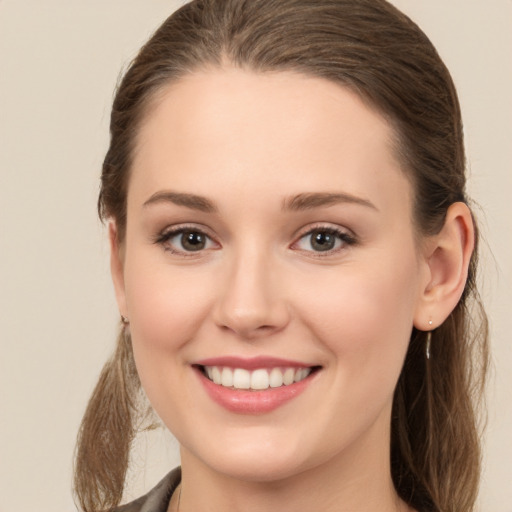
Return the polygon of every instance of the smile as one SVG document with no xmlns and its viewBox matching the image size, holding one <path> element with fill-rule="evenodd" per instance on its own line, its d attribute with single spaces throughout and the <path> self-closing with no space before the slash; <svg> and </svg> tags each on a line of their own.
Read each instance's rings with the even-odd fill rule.
<svg viewBox="0 0 512 512">
<path fill-rule="evenodd" d="M 199 361 L 192 365 L 202 385 L 210 399 L 227 410 L 239 414 L 262 414 L 270 412 L 297 398 L 316 380 L 316 376 L 320 373 L 321 367 L 297 362 L 273 358 L 261 357 L 250 359 L 243 359 L 235 357 L 225 357 Z"/>
<path fill-rule="evenodd" d="M 308 377 L 313 370 L 311 367 L 305 368 L 292 368 L 294 367 L 282 368 L 277 367 L 271 368 L 262 368 L 251 371 L 243 368 L 236 368 L 213 366 L 204 366 L 203 370 L 208 379 L 218 385 L 233 389 L 259 391 L 266 390 L 269 388 L 277 388 L 290 385 L 303 380 Z"/>
</svg>

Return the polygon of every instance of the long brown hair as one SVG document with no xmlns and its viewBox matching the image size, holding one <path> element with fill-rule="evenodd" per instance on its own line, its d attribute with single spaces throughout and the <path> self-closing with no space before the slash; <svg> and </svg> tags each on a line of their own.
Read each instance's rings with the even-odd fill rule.
<svg viewBox="0 0 512 512">
<path fill-rule="evenodd" d="M 449 205 L 457 201 L 469 202 L 465 192 L 465 161 L 461 115 L 455 88 L 449 73 L 427 36 L 407 17 L 384 0 L 195 0 L 182 7 L 166 20 L 138 54 L 119 85 L 112 109 L 110 146 L 104 161 L 98 208 L 101 219 L 115 219 L 120 243 L 123 239 L 126 225 L 126 199 L 132 157 L 138 129 L 160 90 L 186 74 L 207 67 L 221 67 L 226 63 L 260 73 L 289 70 L 329 80 L 352 90 L 386 118 L 395 130 L 397 151 L 415 192 L 414 221 L 421 236 L 440 231 Z M 487 366 L 487 321 L 476 291 L 477 250 L 470 263 L 469 275 L 462 298 L 448 319 L 432 333 L 431 358 L 425 359 L 426 333 L 413 330 L 406 359 L 395 393 L 392 417 L 391 467 L 395 488 L 402 499 L 418 511 L 473 512 L 478 489 L 480 458 L 478 407 L 482 394 Z M 82 423 L 77 446 L 75 484 L 77 499 L 85 512 L 109 510 L 121 501 L 131 442 L 139 425 L 140 411 L 138 396 L 141 387 L 134 368 L 130 337 L 121 333 L 115 355 L 105 366 Z"/>
</svg>

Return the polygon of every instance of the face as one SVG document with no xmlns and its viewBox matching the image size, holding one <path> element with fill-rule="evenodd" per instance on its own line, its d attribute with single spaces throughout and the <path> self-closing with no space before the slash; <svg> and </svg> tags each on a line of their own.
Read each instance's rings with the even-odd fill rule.
<svg viewBox="0 0 512 512">
<path fill-rule="evenodd" d="M 353 468 L 355 461 L 365 460 L 368 467 L 388 460 L 390 415 L 393 393 L 402 366 L 426 278 L 412 223 L 412 189 L 392 151 L 392 131 L 383 118 L 363 104 L 356 95 L 331 82 L 290 73 L 263 74 L 227 69 L 192 74 L 165 89 L 142 125 L 129 184 L 126 239 L 113 257 L 114 280 L 121 313 L 129 318 L 136 363 L 144 389 L 157 413 L 181 443 L 183 462 L 244 479 L 276 480 L 328 465 Z"/>
</svg>

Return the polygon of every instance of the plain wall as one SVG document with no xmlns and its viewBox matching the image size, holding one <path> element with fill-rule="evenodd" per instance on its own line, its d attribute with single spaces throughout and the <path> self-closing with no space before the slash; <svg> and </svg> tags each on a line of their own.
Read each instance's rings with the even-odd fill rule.
<svg viewBox="0 0 512 512">
<path fill-rule="evenodd" d="M 83 410 L 102 365 L 112 350 L 119 317 L 110 282 L 106 234 L 95 212 L 100 166 L 107 145 L 109 109 L 120 69 L 128 63 L 139 46 L 181 1 L 159 0 L 0 0 L 0 511 L 75 511 L 70 490 L 74 441 Z M 490 315 L 495 372 L 489 387 L 489 422 L 481 500 L 481 511 L 512 512 L 512 403 L 512 346 L 507 326 L 512 314 L 512 208 L 511 204 L 512 118 L 512 1 L 506 0 L 393 0 L 395 4 L 412 17 L 430 37 L 453 74 L 460 95 L 465 123 L 471 193 L 481 206 L 480 219 L 484 238 L 490 250 L 484 247 L 483 296 Z M 139 442 L 135 468 L 130 475 L 129 499 L 153 485 L 168 469 L 178 463 L 176 442 L 159 430 Z M 150 463 L 144 465 L 144 451 L 148 450 Z"/>
</svg>

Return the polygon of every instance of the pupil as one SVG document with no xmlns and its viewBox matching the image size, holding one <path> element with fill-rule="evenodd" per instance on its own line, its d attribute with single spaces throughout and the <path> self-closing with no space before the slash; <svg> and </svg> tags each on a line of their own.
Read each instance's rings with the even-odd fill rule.
<svg viewBox="0 0 512 512">
<path fill-rule="evenodd" d="M 312 233 L 312 246 L 315 250 L 320 251 L 325 251 L 333 249 L 335 245 L 336 240 L 334 235 L 324 231 L 319 232 Z"/>
<path fill-rule="evenodd" d="M 205 246 L 206 241 L 204 235 L 200 233 L 196 232 L 184 232 L 182 236 L 182 245 L 186 250 L 195 251 L 202 250 Z"/>
</svg>

